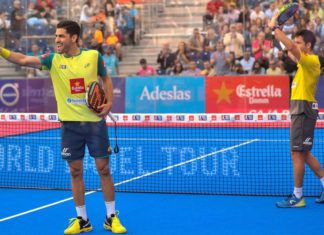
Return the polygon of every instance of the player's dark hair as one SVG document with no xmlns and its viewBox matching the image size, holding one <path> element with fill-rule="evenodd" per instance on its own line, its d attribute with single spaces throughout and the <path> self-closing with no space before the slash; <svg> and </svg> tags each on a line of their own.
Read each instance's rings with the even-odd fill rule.
<svg viewBox="0 0 324 235">
<path fill-rule="evenodd" d="M 313 32 L 309 30 L 304 29 L 299 31 L 295 34 L 295 37 L 299 37 L 298 36 L 302 37 L 304 42 L 306 43 L 304 44 L 311 43 L 311 49 L 313 50 L 314 47 L 316 42 L 316 38 Z"/>
<path fill-rule="evenodd" d="M 78 36 L 77 41 L 78 42 L 80 35 L 81 29 L 78 23 L 74 21 L 68 20 L 62 20 L 64 21 L 60 21 L 57 25 L 57 28 L 61 28 L 65 29 L 67 33 L 71 36 L 76 35 Z"/>
</svg>

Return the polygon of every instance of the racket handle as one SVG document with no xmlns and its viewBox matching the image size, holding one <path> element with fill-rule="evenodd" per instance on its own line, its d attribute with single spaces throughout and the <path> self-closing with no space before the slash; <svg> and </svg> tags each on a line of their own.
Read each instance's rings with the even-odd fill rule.
<svg viewBox="0 0 324 235">
<path fill-rule="evenodd" d="M 111 120 L 115 123 L 116 123 L 116 120 L 110 111 L 107 115 L 108 115 Z"/>
</svg>

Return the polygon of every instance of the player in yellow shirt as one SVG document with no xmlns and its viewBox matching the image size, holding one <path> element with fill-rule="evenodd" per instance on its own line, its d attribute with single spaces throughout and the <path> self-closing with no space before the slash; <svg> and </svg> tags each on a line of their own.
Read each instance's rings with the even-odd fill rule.
<svg viewBox="0 0 324 235">
<path fill-rule="evenodd" d="M 292 82 L 291 89 L 291 94 L 290 111 L 291 117 L 290 140 L 290 145 L 293 163 L 294 177 L 294 191 L 289 197 L 282 201 L 276 203 L 276 206 L 282 208 L 294 208 L 306 206 L 305 200 L 303 196 L 303 182 L 305 170 L 305 164 L 307 164 L 320 180 L 324 189 L 324 171 L 321 167 L 319 162 L 310 152 L 312 148 L 314 135 L 314 131 L 318 114 L 318 106 L 315 95 L 320 74 L 320 64 L 319 57 L 313 53 L 313 48 L 316 42 L 316 37 L 310 30 L 302 30 L 296 33 L 294 41 L 290 40 L 280 28 L 276 25 L 278 14 L 277 12 L 269 22 L 268 26 L 273 29 L 276 39 L 284 44 L 288 51 L 288 55 L 297 63 L 298 69 Z M 324 190 L 323 190 L 319 198 L 315 200 L 319 203 L 324 203 Z"/>
<path fill-rule="evenodd" d="M 107 212 L 104 224 L 105 229 L 110 230 L 114 233 L 126 233 L 125 227 L 121 224 L 115 209 L 115 194 L 113 181 L 110 173 L 109 164 L 110 148 L 105 119 L 112 106 L 112 93 L 113 89 L 111 80 L 107 73 L 101 56 L 99 52 L 95 50 L 86 50 L 79 48 L 78 43 L 80 32 L 80 27 L 76 22 L 67 20 L 58 23 L 55 35 L 56 53 L 45 54 L 39 57 L 33 56 L 27 56 L 20 53 L 12 52 L 4 48 L 0 48 L 0 56 L 15 64 L 30 67 L 49 70 L 51 77 L 57 103 L 59 118 L 62 124 L 61 131 L 62 135 L 61 148 L 61 152 L 62 158 L 66 160 L 69 166 L 72 185 L 72 191 L 77 213 L 77 217 L 72 219 L 64 234 L 78 234 L 82 232 L 87 232 L 92 230 L 92 226 L 88 218 L 85 203 L 85 193 L 83 177 L 83 159 L 86 145 L 88 147 L 90 155 L 94 157 L 97 170 L 100 177 Z M 105 94 L 108 102 L 101 106 L 102 110 L 98 115 L 93 112 L 86 106 L 85 97 L 86 87 L 93 81 L 97 81 L 99 76 L 102 81 Z"/>
</svg>

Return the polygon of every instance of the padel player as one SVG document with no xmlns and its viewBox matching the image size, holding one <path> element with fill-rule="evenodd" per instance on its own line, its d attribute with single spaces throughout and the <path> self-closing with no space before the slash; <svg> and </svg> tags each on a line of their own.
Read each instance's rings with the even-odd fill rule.
<svg viewBox="0 0 324 235">
<path fill-rule="evenodd" d="M 64 232 L 66 234 L 78 234 L 82 232 L 87 232 L 92 230 L 92 226 L 88 218 L 85 203 L 85 189 L 83 177 L 83 161 L 85 150 L 85 146 L 87 145 L 90 155 L 94 157 L 97 170 L 99 174 L 107 212 L 104 224 L 105 229 L 110 230 L 114 233 L 125 233 L 126 230 L 121 223 L 115 210 L 115 194 L 113 182 L 109 167 L 109 162 L 110 148 L 106 125 L 104 117 L 108 114 L 112 106 L 112 83 L 110 78 L 107 74 L 102 57 L 96 50 L 86 50 L 79 48 L 78 41 L 80 34 L 80 27 L 76 22 L 67 20 L 58 23 L 55 35 L 56 53 L 47 54 L 40 57 L 31 56 L 27 56 L 20 53 L 12 52 L 4 48 L 0 48 L 0 56 L 15 64 L 42 69 L 48 69 L 50 72 L 56 98 L 59 118 L 62 123 L 61 132 L 62 141 L 61 144 L 61 152 L 62 158 L 66 160 L 69 166 L 72 185 L 72 193 L 76 208 L 77 218 L 71 219 L 69 225 Z M 101 107 L 102 111 L 98 115 L 91 111 L 86 105 L 85 100 L 86 88 L 89 83 L 98 80 L 99 76 L 102 80 L 105 93 L 108 102 Z"/>
<path fill-rule="evenodd" d="M 288 55 L 297 63 L 298 69 L 294 77 L 291 87 L 291 91 L 290 112 L 291 116 L 290 139 L 290 145 L 293 163 L 294 179 L 294 191 L 290 196 L 282 201 L 276 203 L 276 207 L 285 208 L 302 207 L 306 206 L 305 200 L 303 196 L 303 182 L 306 163 L 319 178 L 324 188 L 324 172 L 319 162 L 310 152 L 312 148 L 314 139 L 314 131 L 318 113 L 318 104 L 315 98 L 315 95 L 320 74 L 320 64 L 319 57 L 313 53 L 313 48 L 316 42 L 316 36 L 310 31 L 305 29 L 296 33 L 293 41 L 288 38 L 277 25 L 277 21 L 278 13 L 276 13 L 269 22 L 268 26 L 273 29 L 276 39 L 284 44 L 288 51 Z M 319 203 L 324 203 L 324 190 L 323 190 L 319 198 L 315 200 Z"/>
</svg>

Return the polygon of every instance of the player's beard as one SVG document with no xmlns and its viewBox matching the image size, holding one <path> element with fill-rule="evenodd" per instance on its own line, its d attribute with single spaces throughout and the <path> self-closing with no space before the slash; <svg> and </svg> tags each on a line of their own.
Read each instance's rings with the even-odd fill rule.
<svg viewBox="0 0 324 235">
<path fill-rule="evenodd" d="M 56 44 L 56 52 L 59 54 L 63 54 L 64 52 L 64 46 L 65 48 L 64 44 L 60 43 Z"/>
</svg>

